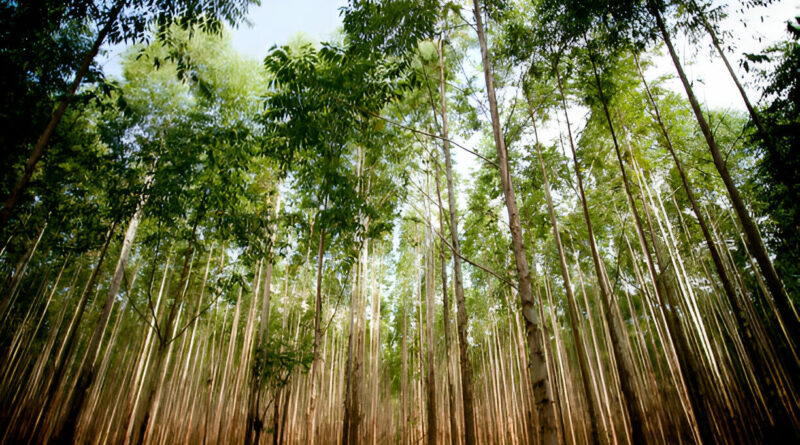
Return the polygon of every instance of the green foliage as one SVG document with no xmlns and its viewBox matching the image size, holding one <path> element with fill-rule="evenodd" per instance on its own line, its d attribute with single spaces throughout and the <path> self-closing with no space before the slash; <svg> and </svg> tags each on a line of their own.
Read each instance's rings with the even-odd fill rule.
<svg viewBox="0 0 800 445">
<path fill-rule="evenodd" d="M 349 39 L 350 48 L 357 53 L 381 57 L 390 56 L 404 56 L 414 52 L 419 41 L 433 38 L 440 5 L 438 0 L 392 0 L 386 1 L 364 0 L 350 0 L 349 6 L 342 8 L 344 29 Z"/>
<path fill-rule="evenodd" d="M 150 27 L 154 26 L 157 31 L 155 35 L 160 38 L 168 37 L 171 26 L 176 25 L 183 29 L 190 30 L 197 25 L 204 32 L 217 34 L 221 31 L 223 22 L 235 25 L 245 17 L 250 3 L 260 4 L 260 0 L 229 0 L 225 1 L 211 0 L 137 0 L 124 8 L 119 18 L 111 29 L 108 38 L 111 43 L 125 42 L 130 43 L 149 41 L 152 36 Z M 97 21 L 104 22 L 103 16 Z"/>
<path fill-rule="evenodd" d="M 263 349 L 257 349 L 254 354 L 252 367 L 254 375 L 259 377 L 263 385 L 272 390 L 282 388 L 288 384 L 293 373 L 297 371 L 307 373 L 313 360 L 313 354 L 310 343 L 297 346 L 289 343 L 287 338 L 281 337 L 272 337 Z"/>
<path fill-rule="evenodd" d="M 73 2 L 3 2 L 0 6 L 0 27 L 3 31 L 0 35 L 0 64 L 3 68 L 0 78 L 4 99 L 0 105 L 0 121 L 7 130 L 0 132 L 0 144 L 3 154 L 0 158 L 0 196 L 6 197 L 19 176 L 29 152 L 39 133 L 49 119 L 55 102 L 64 91 L 91 45 L 92 35 Z M 89 81 L 95 81 L 100 74 L 93 64 L 88 76 Z M 64 147 L 56 140 L 56 150 Z"/>
<path fill-rule="evenodd" d="M 228 33 L 218 32 L 221 20 L 240 20 L 247 2 L 132 1 L 114 26 L 110 42 L 138 41 L 124 56 L 124 79 L 101 83 L 96 72 L 66 115 L 32 184 L 32 199 L 0 254 L 0 295 L 8 294 L 14 278 L 23 277 L 0 339 L 2 348 L 12 345 L 14 329 L 37 316 L 53 276 L 70 256 L 30 351 L 40 351 L 59 320 L 67 320 L 110 226 L 117 229 L 94 293 L 104 295 L 125 226 L 141 205 L 141 223 L 118 298 L 124 307 L 111 363 L 132 363 L 153 318 L 166 319 L 165 311 L 177 311 L 176 336 L 193 329 L 189 348 L 201 358 L 190 368 L 181 346 L 165 375 L 173 382 L 196 378 L 218 383 L 228 366 L 247 366 L 260 389 L 285 389 L 291 377 L 308 371 L 311 362 L 317 250 L 322 242 L 321 317 L 332 365 L 340 367 L 347 323 L 343 305 L 380 267 L 352 277 L 360 260 L 388 262 L 386 275 L 376 279 L 382 294 L 380 348 L 378 377 L 399 393 L 403 323 L 406 318 L 410 378 L 420 378 L 419 356 L 423 333 L 419 317 L 427 281 L 440 293 L 439 247 L 436 200 L 432 190 L 441 129 L 438 44 L 441 37 L 450 137 L 487 159 L 469 175 L 455 169 L 460 232 L 469 323 L 467 341 L 474 363 L 482 363 L 488 348 L 509 339 L 508 358 L 517 354 L 514 327 L 515 266 L 486 108 L 477 93 L 482 85 L 473 28 L 454 2 L 352 0 L 343 11 L 346 36 L 341 43 L 317 45 L 300 40 L 271 50 L 262 64 L 233 53 Z M 652 8 L 683 20 L 676 28 L 696 35 L 705 16 L 714 27 L 725 10 L 686 2 L 483 1 L 510 165 L 534 282 L 549 333 L 576 329 L 569 323 L 537 150 L 541 150 L 575 294 L 586 289 L 589 314 L 601 317 L 588 235 L 575 178 L 555 69 L 560 72 L 587 200 L 599 252 L 640 364 L 668 394 L 675 389 L 664 375 L 667 354 L 659 350 L 660 314 L 652 319 L 651 292 L 600 95 L 601 89 L 614 125 L 637 207 L 658 217 L 644 236 L 667 251 L 671 265 L 657 267 L 658 280 L 671 279 L 691 309 L 678 308 L 692 348 L 712 345 L 699 356 L 716 353 L 717 340 L 734 343 L 736 332 L 694 331 L 696 316 L 727 315 L 727 302 L 713 298 L 717 279 L 709 271 L 707 250 L 636 69 L 632 51 L 653 41 Z M 796 38 L 763 54 L 749 55 L 746 68 L 755 70 L 762 62 L 778 61 L 763 77 L 767 101 L 761 111 L 775 147 L 755 131 L 741 132 L 746 120 L 741 113 L 710 110 L 707 115 L 735 179 L 750 200 L 790 293 L 798 292 L 798 93 L 798 48 Z M 113 3 L 76 2 L 2 5 L 0 22 L 11 30 L 0 39 L 25 38 L 30 43 L 0 53 L 0 59 L 13 69 L 0 75 L 9 100 L 0 107 L 2 117 L 25 131 L 0 135 L 10 155 L 2 160 L 4 192 L 20 168 L 23 157 L 91 42 L 92 33 Z M 720 181 L 686 102 L 660 79 L 649 82 L 667 129 L 726 259 L 732 258 L 755 301 L 761 296 Z M 567 372 L 576 358 L 571 336 L 561 335 L 557 369 Z M 244 338 L 252 339 L 269 317 L 269 333 L 247 364 Z M 600 370 L 613 366 L 602 322 L 600 328 Z M 266 265 L 272 264 L 270 312 L 262 314 Z M 429 249 L 436 249 L 436 271 L 428 277 L 423 270 Z M 718 362 L 720 372 L 739 359 L 734 354 Z M 39 250 L 25 261 L 46 221 Z M 206 366 L 226 353 L 232 354 L 224 366 Z M 96 320 L 97 305 L 91 302 L 85 320 Z M 651 203 L 642 197 L 647 191 L 664 200 Z M 432 344 L 441 355 L 443 338 L 437 335 Z M 442 311 L 438 311 L 434 331 L 440 333 Z"/>
<path fill-rule="evenodd" d="M 373 115 L 380 111 L 386 102 L 396 96 L 391 67 L 345 54 L 344 50 L 331 46 L 324 46 L 318 50 L 307 44 L 296 47 L 273 48 L 265 61 L 266 68 L 272 75 L 262 122 L 265 128 L 265 154 L 278 163 L 282 175 L 288 175 L 291 183 L 301 196 L 296 210 L 308 209 L 317 213 L 316 224 L 326 229 L 329 237 L 334 237 L 345 251 L 355 240 L 371 238 L 390 229 L 378 215 L 391 214 L 396 198 L 391 188 L 385 190 L 388 200 L 370 202 L 366 193 L 380 192 L 381 182 L 376 182 L 373 190 L 365 191 L 363 174 L 372 172 L 373 164 L 398 157 L 384 136 L 385 127 L 377 126 Z M 302 224 L 302 217 L 296 213 L 292 220 Z M 367 218 L 375 221 L 370 227 L 364 224 Z"/>
<path fill-rule="evenodd" d="M 774 263 L 787 288 L 788 295 L 800 296 L 800 73 L 797 68 L 800 64 L 800 17 L 796 17 L 794 22 L 788 22 L 787 27 L 791 39 L 769 48 L 765 54 L 748 58 L 754 63 L 775 59 L 776 63 L 771 70 L 765 70 L 760 73 L 765 85 L 764 95 L 768 100 L 760 113 L 767 135 L 752 131 L 752 137 L 755 154 L 759 156 L 755 171 L 749 178 L 760 210 L 770 216 L 762 227 L 767 232 L 765 238 L 776 255 Z"/>
</svg>

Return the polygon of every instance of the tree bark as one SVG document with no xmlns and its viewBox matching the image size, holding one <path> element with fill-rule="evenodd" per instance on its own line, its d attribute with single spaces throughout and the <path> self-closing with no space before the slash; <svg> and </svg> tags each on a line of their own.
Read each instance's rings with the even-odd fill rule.
<svg viewBox="0 0 800 445">
<path fill-rule="evenodd" d="M 408 445 L 408 358 L 407 333 L 407 308 L 405 304 L 402 307 L 403 314 L 402 323 L 403 323 L 402 330 L 401 353 L 402 357 L 401 382 L 401 418 L 400 422 L 401 434 L 401 445 Z"/>
<path fill-rule="evenodd" d="M 163 379 L 159 378 L 166 364 L 165 360 L 170 350 L 169 346 L 174 339 L 173 333 L 179 308 L 184 298 L 189 277 L 197 236 L 197 226 L 204 211 L 205 197 L 200 210 L 196 215 L 184 255 L 183 265 L 173 300 L 167 311 L 166 318 L 163 324 L 159 327 L 158 318 L 154 313 L 153 324 L 156 328 L 157 338 L 157 348 L 153 364 L 142 385 L 142 392 L 145 403 L 139 404 L 132 414 L 128 431 L 128 441 L 140 445 L 144 442 L 155 398 L 163 383 Z"/>
<path fill-rule="evenodd" d="M 51 405 L 57 390 L 62 385 L 66 371 L 68 359 L 72 355 L 78 330 L 89 299 L 94 290 L 95 284 L 102 268 L 106 253 L 116 227 L 116 223 L 112 223 L 107 232 L 104 244 L 101 250 L 95 267 L 81 294 L 73 319 L 67 332 L 62 346 L 59 350 L 54 362 L 54 371 L 48 386 L 48 390 L 45 396 L 44 404 L 45 410 L 51 420 L 56 418 L 57 407 Z M 46 435 L 46 424 L 44 426 Z"/>
<path fill-rule="evenodd" d="M 599 438 L 597 429 L 598 421 L 595 401 L 593 396 L 594 392 L 592 388 L 590 370 L 582 336 L 579 330 L 580 326 L 577 308 L 570 279 L 566 258 L 560 236 L 552 201 L 548 177 L 541 153 L 541 149 L 537 140 L 535 144 L 539 162 L 541 168 L 546 201 L 548 206 L 548 211 L 556 245 L 558 250 L 560 264 L 568 306 L 568 310 L 573 338 L 575 344 L 582 378 L 582 382 L 590 418 L 589 428 L 590 443 L 599 444 Z M 534 118 L 532 112 L 530 117 Z"/>
<path fill-rule="evenodd" d="M 315 442 L 315 424 L 317 397 L 315 387 L 316 377 L 320 363 L 319 345 L 322 335 L 321 328 L 322 294 L 322 289 L 323 261 L 325 245 L 325 227 L 320 227 L 320 235 L 318 247 L 317 269 L 316 280 L 315 308 L 313 350 L 313 359 L 311 367 L 310 383 L 311 393 L 308 414 L 307 424 L 308 444 L 313 445 Z"/>
<path fill-rule="evenodd" d="M 450 346 L 451 342 L 450 333 L 450 321 L 447 273 L 447 261 L 445 251 L 445 245 L 441 241 L 439 258 L 440 257 L 443 303 L 443 318 L 444 332 L 445 354 L 446 377 L 448 388 L 448 397 L 450 436 L 450 444 L 456 443 L 457 425 L 458 424 L 452 371 L 450 364 Z M 434 158 L 435 167 L 437 199 L 439 211 L 438 213 L 440 233 L 444 234 L 445 230 L 443 213 L 444 209 L 442 204 L 439 163 L 437 155 Z M 440 70 L 440 76 L 442 92 L 444 94 L 444 85 L 443 70 Z M 441 69 L 441 38 L 439 42 L 440 66 Z M 442 93 L 442 102 L 445 102 L 445 97 Z M 445 125 L 443 125 L 443 134 L 445 131 Z M 442 109 L 444 115 L 444 105 Z"/>
<path fill-rule="evenodd" d="M 539 411 L 539 433 L 542 445 L 550 445 L 558 443 L 558 435 L 552 396 L 550 390 L 548 371 L 544 351 L 544 338 L 533 295 L 529 268 L 518 210 L 509 167 L 508 157 L 502 133 L 494 87 L 494 82 L 482 20 L 479 0 L 473 0 L 476 21 L 488 98 L 492 120 L 492 126 L 500 171 L 501 181 L 506 203 L 519 285 L 519 293 L 522 304 L 522 311 L 525 321 L 530 357 L 535 401 Z"/>
<path fill-rule="evenodd" d="M 271 284 L 273 272 L 273 248 L 276 238 L 276 232 L 277 228 L 273 225 L 265 259 L 266 263 L 260 322 L 255 347 L 255 357 L 264 352 L 265 348 L 269 341 L 270 305 L 271 295 Z M 263 369 L 254 368 L 251 378 L 249 400 L 248 404 L 249 410 L 245 438 L 245 444 L 258 444 L 263 427 L 264 422 L 260 414 L 262 375 Z M 273 395 L 275 403 L 274 409 L 276 426 L 280 392 Z M 273 214 L 276 220 L 280 207 L 280 195 L 278 195 Z M 277 427 L 273 433 L 276 438 Z"/>
<path fill-rule="evenodd" d="M 706 222 L 700 210 L 691 186 L 684 172 L 683 167 L 674 150 L 671 140 L 661 117 L 659 109 L 639 66 L 636 55 L 636 64 L 650 103 L 653 108 L 657 122 L 664 138 L 666 146 L 675 164 L 681 178 L 683 186 L 699 224 L 716 270 L 722 284 L 724 292 L 733 308 L 738 307 L 737 295 L 732 282 L 723 263 L 722 258 L 712 238 Z M 706 410 L 702 403 L 703 385 L 700 380 L 701 374 L 685 340 L 680 323 L 672 322 L 682 368 L 688 371 L 684 373 L 689 385 L 688 391 L 692 402 L 693 411 L 697 420 L 701 436 L 704 441 L 710 443 L 714 442 L 714 435 L 711 426 L 712 419 L 706 419 Z M 748 329 L 743 329 L 746 335 L 751 335 Z"/>
<path fill-rule="evenodd" d="M 430 445 L 435 445 L 438 439 L 436 391 L 434 320 L 435 269 L 434 250 L 434 236 L 431 222 L 430 205 L 427 205 L 428 233 L 428 245 L 425 251 L 425 318 L 427 342 L 426 347 L 426 355 L 427 367 L 426 371 L 427 407 L 427 416 L 428 432 L 426 442 Z M 429 188 L 429 180 L 426 180 L 426 188 Z"/>
<path fill-rule="evenodd" d="M 472 365 L 469 358 L 467 337 L 468 317 L 466 312 L 462 270 L 460 244 L 458 236 L 458 228 L 457 209 L 455 199 L 455 189 L 452 176 L 452 162 L 448 134 L 448 125 L 442 49 L 440 44 L 439 50 L 440 58 L 439 66 L 440 72 L 440 100 L 442 120 L 442 130 L 448 198 L 449 220 L 451 242 L 453 250 L 454 291 L 457 309 L 457 327 L 461 381 L 462 401 L 463 405 L 465 445 L 472 445 L 476 444 Z"/>
</svg>

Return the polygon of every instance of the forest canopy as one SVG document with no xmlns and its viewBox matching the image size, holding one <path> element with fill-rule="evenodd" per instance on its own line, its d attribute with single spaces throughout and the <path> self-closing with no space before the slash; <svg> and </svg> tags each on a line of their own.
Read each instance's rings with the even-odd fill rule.
<svg viewBox="0 0 800 445">
<path fill-rule="evenodd" d="M 732 20 L 753 24 L 778 10 L 771 0 L 724 3 L 703 0 L 527 1 L 350 0 L 339 11 L 342 26 L 323 43 L 298 34 L 258 59 L 237 52 L 232 34 L 247 25 L 255 0 L 36 0 L 0 4 L 0 83 L 2 87 L 0 151 L 0 443 L 73 444 L 265 443 L 350 444 L 724 444 L 800 442 L 800 131 L 800 15 L 780 17 L 784 36 L 749 53 L 736 46 L 743 39 L 728 28 Z M 719 82 L 731 83 L 737 106 L 719 109 L 708 98 Z M 692 63 L 719 65 L 725 76 L 704 81 L 693 76 Z M 121 49 L 120 74 L 109 74 L 100 62 L 111 45 Z"/>
</svg>

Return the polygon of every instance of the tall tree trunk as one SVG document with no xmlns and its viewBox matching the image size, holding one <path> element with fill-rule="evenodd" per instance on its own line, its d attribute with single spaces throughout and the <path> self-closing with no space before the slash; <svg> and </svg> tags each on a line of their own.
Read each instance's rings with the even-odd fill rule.
<svg viewBox="0 0 800 445">
<path fill-rule="evenodd" d="M 451 342 L 450 333 L 450 320 L 447 275 L 447 262 L 444 242 L 440 242 L 440 250 L 439 254 L 441 269 L 440 271 L 442 283 L 443 315 L 445 354 L 446 378 L 448 389 L 449 422 L 450 428 L 450 443 L 454 445 L 457 441 L 456 438 L 458 421 L 456 417 L 457 414 L 453 382 L 452 369 L 450 365 L 450 346 Z M 443 214 L 444 210 L 442 202 L 441 193 L 440 174 L 438 156 L 434 156 L 435 167 L 439 225 L 439 230 L 443 237 L 446 234 Z M 441 56 L 441 38 L 439 44 L 441 83 L 442 91 L 444 88 L 444 83 Z M 445 97 L 442 93 L 442 100 L 444 103 Z M 443 129 L 443 136 L 446 140 L 445 132 Z"/>
<path fill-rule="evenodd" d="M 744 233 L 748 248 L 755 258 L 762 273 L 768 289 L 776 304 L 780 318 L 795 345 L 800 345 L 800 321 L 777 274 L 767 252 L 757 226 L 751 217 L 728 170 L 725 159 L 719 148 L 683 68 L 665 25 L 659 8 L 653 0 L 649 0 L 648 4 L 651 13 L 655 18 L 659 29 L 685 90 L 695 116 L 709 148 L 714 163 L 723 181 L 738 219 Z"/>
<path fill-rule="evenodd" d="M 65 95 L 52 115 L 44 131 L 39 138 L 25 165 L 23 173 L 14 186 L 6 199 L 0 212 L 0 232 L 4 229 L 10 218 L 15 205 L 34 172 L 37 164 L 43 155 L 49 141 L 64 115 L 71 100 L 89 69 L 101 46 L 110 32 L 127 0 L 117 0 L 109 13 L 105 24 L 98 34 L 89 52 L 85 57 Z"/>
<path fill-rule="evenodd" d="M 557 61 L 553 61 L 553 68 L 556 78 L 562 106 L 565 116 L 570 146 L 575 168 L 580 198 L 596 275 L 601 292 L 601 300 L 611 339 L 613 355 L 618 368 L 623 404 L 630 419 L 631 433 L 634 445 L 645 443 L 643 428 L 644 417 L 635 384 L 636 373 L 626 333 L 622 326 L 622 322 L 617 315 L 616 304 L 604 267 L 597 248 L 583 184 L 583 178 L 572 136 L 565 95 Z"/>
<path fill-rule="evenodd" d="M 173 334 L 176 322 L 176 317 L 184 299 L 195 249 L 195 244 L 197 237 L 197 226 L 201 216 L 205 212 L 201 210 L 196 216 L 184 255 L 183 265 L 173 300 L 166 312 L 166 318 L 163 324 L 159 325 L 157 317 L 153 317 L 153 325 L 157 327 L 157 346 L 154 361 L 142 385 L 141 393 L 144 397 L 144 403 L 139 404 L 132 414 L 127 434 L 129 442 L 141 445 L 144 441 L 156 396 L 164 381 L 159 377 L 167 364 L 167 356 L 170 350 L 170 345 L 174 339 Z"/>
<path fill-rule="evenodd" d="M 705 219 L 700 210 L 691 186 L 688 181 L 681 163 L 676 154 L 668 133 L 661 117 L 659 109 L 639 66 L 638 57 L 635 56 L 638 70 L 660 129 L 664 138 L 666 146 L 675 164 L 681 178 L 682 184 L 702 232 L 724 291 L 732 308 L 738 308 L 738 297 L 732 282 L 724 265 L 720 254 L 712 238 Z M 702 402 L 702 385 L 700 381 L 701 374 L 688 346 L 683 339 L 684 335 L 679 323 L 675 323 L 678 356 L 681 361 L 681 367 L 687 371 L 684 375 L 686 376 L 693 409 L 703 441 L 711 443 L 715 440 L 711 426 L 712 420 L 706 418 L 707 414 Z M 740 326 L 746 336 L 752 336 L 746 323 L 744 326 Z M 740 315 L 735 318 L 740 319 Z"/>
<path fill-rule="evenodd" d="M 44 402 L 45 411 L 52 422 L 57 418 L 58 407 L 52 405 L 57 390 L 62 384 L 66 373 L 67 363 L 69 358 L 72 354 L 75 346 L 75 342 L 81 321 L 83 317 L 87 303 L 94 290 L 95 284 L 102 268 L 106 253 L 116 227 L 116 223 L 112 223 L 107 232 L 104 244 L 101 250 L 95 267 L 81 294 L 73 319 L 67 332 L 65 335 L 65 339 L 54 361 L 54 371 L 50 381 L 48 387 Z M 44 431 L 39 431 L 46 436 L 49 425 L 43 425 Z"/>
<path fill-rule="evenodd" d="M 401 445 L 408 445 L 408 397 L 408 356 L 407 333 L 408 322 L 407 321 L 407 305 L 403 303 L 402 308 L 403 313 L 402 324 L 403 322 L 402 330 L 401 353 L 402 357 L 401 382 L 401 418 L 400 422 L 401 434 Z"/>
<path fill-rule="evenodd" d="M 348 343 L 348 356 L 346 368 L 346 375 L 347 381 L 345 399 L 342 444 L 350 444 L 361 443 L 360 427 L 363 416 L 362 409 L 363 362 L 365 338 L 365 317 L 363 303 L 365 299 L 369 245 L 365 240 L 355 241 L 359 243 L 358 256 L 354 265 L 355 271 L 350 306 L 350 323 Z M 356 193 L 369 196 L 369 182 L 365 183 L 364 164 L 364 150 L 359 145 L 356 157 Z M 361 213 L 356 216 L 367 232 L 369 224 L 369 217 Z"/>
<path fill-rule="evenodd" d="M 748 249 L 756 259 L 769 291 L 775 302 L 780 318 L 796 346 L 800 340 L 800 323 L 767 252 L 755 223 L 752 219 L 728 171 L 727 166 L 693 91 L 675 50 L 659 9 L 654 2 L 649 1 L 648 5 L 654 17 L 688 97 L 691 106 L 711 153 L 714 164 L 723 180 L 735 212 L 741 225 Z M 766 385 L 769 408 L 775 418 L 776 430 L 770 433 L 779 436 L 800 438 L 800 431 L 791 419 L 791 415 L 778 399 L 780 390 L 776 387 L 776 383 L 758 348 L 745 338 L 744 343 Z M 741 310 L 734 307 L 734 314 L 742 315 Z"/>
<path fill-rule="evenodd" d="M 276 239 L 276 228 L 273 224 L 269 243 L 266 254 L 266 261 L 261 313 L 257 337 L 255 344 L 255 355 L 263 354 L 269 341 L 270 306 L 271 294 L 271 284 L 273 272 L 273 249 Z M 251 378 L 248 407 L 248 417 L 245 438 L 245 444 L 258 444 L 263 427 L 264 422 L 260 415 L 262 375 L 264 370 L 254 367 Z M 274 418 L 277 425 L 280 392 L 274 393 Z M 273 212 L 273 221 L 277 218 L 280 207 L 280 195 L 277 195 L 277 200 Z M 277 438 L 277 428 L 272 435 Z"/>
<path fill-rule="evenodd" d="M 353 380 L 352 375 L 354 347 L 355 323 L 355 305 L 353 301 L 357 298 L 357 282 L 360 272 L 360 268 L 358 261 L 353 266 L 353 275 L 351 297 L 351 302 L 349 312 L 348 324 L 349 328 L 347 347 L 347 355 L 345 369 L 345 381 L 344 408 L 342 431 L 342 445 L 348 445 L 350 442 L 349 434 L 350 436 L 350 419 L 352 415 L 352 392 L 351 387 Z"/>
<path fill-rule="evenodd" d="M 350 303 L 354 308 L 354 316 L 352 320 L 352 346 L 351 363 L 349 375 L 351 381 L 349 383 L 350 392 L 349 419 L 344 425 L 348 429 L 347 440 L 347 445 L 354 445 L 362 442 L 360 435 L 360 427 L 363 416 L 362 403 L 363 367 L 363 361 L 365 337 L 364 326 L 364 309 L 363 305 L 366 275 L 366 267 L 368 259 L 368 249 L 366 243 L 362 251 L 363 261 L 358 261 L 357 266 L 361 271 L 357 276 L 353 302 Z"/>
<path fill-rule="evenodd" d="M 589 55 L 600 101 L 612 139 L 613 145 L 620 169 L 624 188 L 633 217 L 637 235 L 644 255 L 655 293 L 659 304 L 664 308 L 667 302 L 674 307 L 671 289 L 665 289 L 661 287 L 662 281 L 657 273 L 651 256 L 649 244 L 645 235 L 640 215 L 633 196 L 617 138 L 615 128 L 612 122 L 608 106 L 608 101 L 603 90 L 593 53 Z M 672 328 L 676 326 L 678 322 L 668 323 L 668 344 L 675 336 Z M 647 419 L 645 412 L 636 414 L 642 416 L 642 420 Z M 668 311 L 668 318 L 674 315 L 673 311 Z"/>
<path fill-rule="evenodd" d="M 599 438 L 597 429 L 598 421 L 596 406 L 587 356 L 582 336 L 580 332 L 580 322 L 578 316 L 578 312 L 572 287 L 565 255 L 559 232 L 552 200 L 547 172 L 541 153 L 539 141 L 535 142 L 539 163 L 541 168 L 546 201 L 548 206 L 548 211 L 556 245 L 558 250 L 561 269 L 568 306 L 572 334 L 576 349 L 582 378 L 582 382 L 590 418 L 589 427 L 589 433 L 592 443 L 599 444 Z M 534 118 L 532 112 L 530 117 Z"/>
<path fill-rule="evenodd" d="M 371 444 L 377 445 L 378 429 L 379 405 L 380 393 L 379 389 L 380 379 L 381 313 L 380 309 L 381 299 L 380 290 L 378 284 L 380 277 L 379 273 L 382 274 L 382 256 L 383 250 L 381 246 L 373 253 L 378 260 L 378 267 L 377 272 L 374 268 L 374 263 L 370 282 L 371 288 L 372 317 L 370 321 L 371 327 L 371 333 L 370 337 L 371 341 L 372 370 L 371 407 Z"/>
<path fill-rule="evenodd" d="M 322 300 L 322 290 L 323 260 L 325 248 L 325 226 L 320 226 L 320 236 L 318 245 L 315 304 L 314 332 L 314 336 L 312 349 L 313 353 L 313 358 L 309 383 L 311 390 L 308 412 L 307 424 L 308 444 L 313 445 L 315 442 L 315 421 L 316 414 L 317 396 L 315 388 L 316 378 L 320 364 L 320 360 L 319 345 L 322 338 L 321 322 Z"/>
<path fill-rule="evenodd" d="M 116 266 L 100 316 L 96 324 L 87 348 L 88 358 L 80 369 L 74 394 L 73 399 L 65 402 L 68 407 L 67 415 L 61 421 L 56 424 L 53 442 L 60 444 L 71 444 L 75 442 L 75 436 L 78 417 L 83 409 L 86 397 L 94 380 L 97 362 L 96 358 L 111 314 L 114 303 L 120 288 L 127 263 L 142 215 L 144 199 L 141 199 L 125 233 Z"/>
<path fill-rule="evenodd" d="M 423 241 L 418 238 L 415 241 L 416 247 L 415 257 L 417 260 L 417 269 L 421 272 L 415 275 L 415 299 L 416 303 L 417 327 L 416 337 L 418 346 L 417 349 L 417 396 L 417 421 L 419 437 L 412 442 L 416 443 L 424 442 L 426 432 L 425 399 L 425 371 L 424 367 L 425 363 L 423 352 L 425 349 L 425 336 L 423 316 L 423 302 L 422 287 L 423 273 L 419 250 Z M 414 232 L 419 233 L 418 227 Z"/>
<path fill-rule="evenodd" d="M 525 321 L 529 347 L 535 400 L 539 410 L 539 418 L 540 438 L 543 445 L 550 445 L 558 443 L 558 436 L 553 399 L 550 390 L 548 371 L 544 351 L 544 338 L 533 295 L 530 274 L 515 195 L 509 168 L 508 156 L 503 138 L 494 88 L 493 76 L 481 14 L 479 0 L 473 0 L 476 21 L 486 85 L 492 120 L 492 126 L 498 158 L 501 181 L 506 203 L 519 284 L 519 293 L 522 304 L 522 311 Z"/>
<path fill-rule="evenodd" d="M 434 246 L 435 241 L 431 222 L 430 205 L 426 205 L 428 225 L 427 235 L 428 241 L 425 251 L 425 319 L 427 341 L 426 352 L 427 367 L 426 371 L 427 405 L 427 417 L 428 431 L 426 443 L 433 445 L 437 443 L 438 437 L 436 400 L 435 347 L 434 329 L 435 273 Z M 426 192 L 429 192 L 429 175 L 426 175 Z"/>
<path fill-rule="evenodd" d="M 443 145 L 447 185 L 450 234 L 453 252 L 454 286 L 455 299 L 457 308 L 457 327 L 462 400 L 463 405 L 465 445 L 472 445 L 476 444 L 472 365 L 469 358 L 467 335 L 468 316 L 466 311 L 461 262 L 461 253 L 458 235 L 458 227 L 457 210 L 455 198 L 455 189 L 452 176 L 452 162 L 448 134 L 448 124 L 443 61 L 443 50 L 439 44 L 439 52 L 440 102 L 441 108 Z"/>
</svg>

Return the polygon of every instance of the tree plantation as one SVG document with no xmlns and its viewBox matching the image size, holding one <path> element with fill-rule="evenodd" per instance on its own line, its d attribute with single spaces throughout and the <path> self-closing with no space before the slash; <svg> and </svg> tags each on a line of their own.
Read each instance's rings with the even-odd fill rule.
<svg viewBox="0 0 800 445">
<path fill-rule="evenodd" d="M 258 59 L 237 52 L 231 35 L 247 22 L 254 0 L 22 0 L 0 4 L 2 84 L 0 162 L 0 442 L 4 444 L 676 444 L 800 444 L 800 130 L 800 12 L 778 17 L 783 36 L 748 53 L 737 44 L 760 39 L 757 32 L 731 33 L 730 23 L 755 24 L 779 9 L 771 0 L 716 1 L 706 0 L 350 0 L 338 12 L 342 25 L 321 44 L 299 33 Z M 122 48 L 120 74 L 104 73 L 101 61 L 107 47 Z M 733 107 L 713 106 L 718 84 L 731 84 Z M 717 65 L 725 75 L 709 79 L 696 78 L 695 65 Z"/>
</svg>

